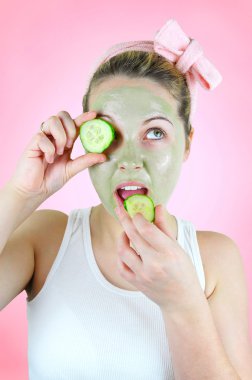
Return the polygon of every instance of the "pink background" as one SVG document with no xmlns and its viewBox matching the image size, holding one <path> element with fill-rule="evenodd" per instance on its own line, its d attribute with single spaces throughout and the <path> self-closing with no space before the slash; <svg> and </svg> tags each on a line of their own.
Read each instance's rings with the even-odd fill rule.
<svg viewBox="0 0 252 380">
<path fill-rule="evenodd" d="M 212 230 L 226 234 L 238 244 L 243 258 L 249 293 L 250 327 L 252 332 L 252 314 L 251 223 L 252 207 L 250 198 L 252 191 L 251 148 L 252 135 L 251 120 L 251 14 L 252 3 L 248 0 L 231 1 L 182 1 L 170 2 L 166 0 L 118 2 L 109 0 L 105 1 L 26 1 L 2 1 L 0 10 L 1 68 L 1 90 L 0 187 L 4 185 L 13 172 L 20 155 L 33 134 L 37 133 L 41 122 L 62 110 L 67 110 L 73 118 L 82 113 L 82 97 L 87 86 L 89 75 L 95 62 L 111 44 L 129 40 L 152 39 L 156 32 L 169 18 L 175 18 L 186 33 L 199 41 L 206 55 L 222 74 L 224 82 L 212 92 L 199 87 L 199 99 L 193 126 L 195 131 L 190 158 L 184 164 L 180 178 L 168 205 L 170 213 L 192 221 L 198 230 Z M 28 379 L 27 345 L 26 293 L 22 291 L 0 314 L 0 378 L 7 380 L 16 379 Z M 87 207 L 101 203 L 86 170 L 78 174 L 58 192 L 41 205 L 42 209 L 57 209 L 69 213 L 70 209 Z M 81 144 L 77 139 L 72 157 L 84 154 Z"/>
</svg>

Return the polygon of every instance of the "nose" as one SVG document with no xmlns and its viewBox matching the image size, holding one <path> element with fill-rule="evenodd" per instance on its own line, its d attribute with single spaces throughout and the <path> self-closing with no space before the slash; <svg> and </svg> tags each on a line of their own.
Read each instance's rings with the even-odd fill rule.
<svg viewBox="0 0 252 380">
<path fill-rule="evenodd" d="M 139 152 L 137 147 L 136 147 L 132 145 L 134 144 L 130 143 L 125 147 L 121 153 L 121 157 L 118 158 L 118 166 L 119 170 L 124 171 L 128 170 L 129 171 L 138 170 L 142 169 L 143 165 L 142 160 L 140 157 L 140 152 Z"/>
<path fill-rule="evenodd" d="M 139 161 L 133 160 L 124 160 L 120 162 L 119 162 L 118 166 L 121 171 L 127 171 L 139 170 L 141 169 L 143 165 Z"/>
</svg>

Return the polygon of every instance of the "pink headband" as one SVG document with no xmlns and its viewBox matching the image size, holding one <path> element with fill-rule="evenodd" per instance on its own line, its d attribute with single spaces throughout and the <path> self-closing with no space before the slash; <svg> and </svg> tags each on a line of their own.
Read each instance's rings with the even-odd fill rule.
<svg viewBox="0 0 252 380">
<path fill-rule="evenodd" d="M 191 96 L 191 111 L 190 120 L 195 111 L 197 99 L 197 90 L 196 81 L 198 81 L 202 87 L 208 90 L 214 89 L 222 80 L 222 76 L 210 61 L 203 55 L 203 50 L 198 41 L 187 36 L 183 31 L 175 19 L 169 19 L 161 29 L 157 32 L 153 41 L 130 41 L 116 44 L 107 50 L 98 63 L 99 65 L 107 61 L 114 56 L 123 52 L 131 50 L 144 51 L 154 51 L 168 60 L 174 63 L 177 69 L 185 75 Z"/>
</svg>

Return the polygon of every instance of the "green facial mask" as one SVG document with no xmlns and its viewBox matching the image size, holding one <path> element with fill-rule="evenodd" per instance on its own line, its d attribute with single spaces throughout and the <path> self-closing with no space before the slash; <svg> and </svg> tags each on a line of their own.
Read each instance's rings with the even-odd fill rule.
<svg viewBox="0 0 252 380">
<path fill-rule="evenodd" d="M 160 203 L 165 205 L 170 197 L 178 180 L 184 158 L 185 148 L 185 139 L 183 123 L 177 115 L 177 101 L 169 95 L 167 91 L 154 82 L 145 79 L 133 80 L 129 79 L 121 80 L 115 78 L 104 82 L 95 88 L 89 99 L 89 110 L 96 111 L 98 117 L 110 122 L 116 132 L 116 138 L 109 147 L 103 152 L 108 158 L 106 162 L 88 168 L 92 182 L 104 207 L 113 217 L 118 218 L 113 209 L 118 205 L 113 194 L 117 185 L 129 181 L 140 181 L 149 188 L 151 197 L 155 206 Z M 157 119 L 144 124 L 145 120 L 157 115 L 167 117 L 171 123 L 165 120 Z M 114 119 L 111 119 L 101 115 L 109 115 Z"/>
</svg>

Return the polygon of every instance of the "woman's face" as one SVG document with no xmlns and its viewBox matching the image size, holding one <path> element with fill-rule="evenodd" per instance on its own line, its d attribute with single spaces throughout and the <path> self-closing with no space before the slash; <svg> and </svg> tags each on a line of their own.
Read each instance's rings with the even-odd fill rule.
<svg viewBox="0 0 252 380">
<path fill-rule="evenodd" d="M 140 181 L 150 190 L 150 195 L 155 205 L 160 204 L 166 204 L 172 193 L 178 179 L 183 161 L 187 158 L 189 152 L 185 152 L 185 140 L 183 124 L 177 113 L 177 101 L 164 89 L 153 81 L 144 78 L 136 79 L 121 76 L 108 79 L 96 87 L 91 94 L 89 100 L 89 110 L 97 112 L 98 117 L 111 123 L 116 132 L 116 140 L 103 152 L 108 157 L 106 162 L 88 168 L 92 182 L 103 205 L 110 214 L 117 217 L 113 209 L 117 206 L 114 196 L 115 189 L 119 184 L 129 181 Z M 163 116 L 170 121 L 158 119 L 150 121 L 146 120 L 155 116 Z"/>
</svg>

